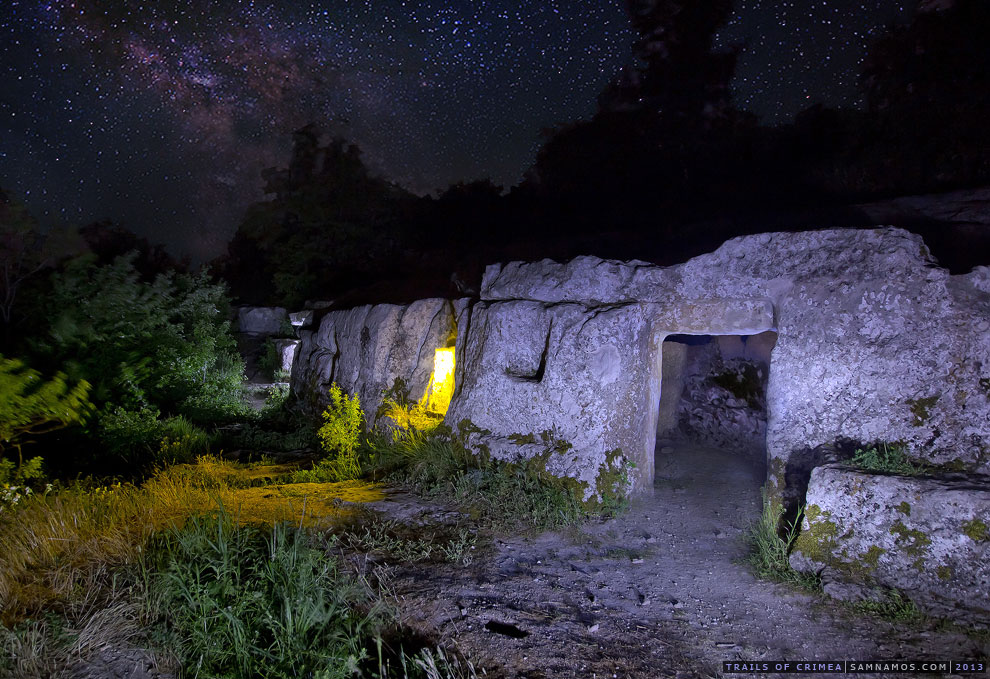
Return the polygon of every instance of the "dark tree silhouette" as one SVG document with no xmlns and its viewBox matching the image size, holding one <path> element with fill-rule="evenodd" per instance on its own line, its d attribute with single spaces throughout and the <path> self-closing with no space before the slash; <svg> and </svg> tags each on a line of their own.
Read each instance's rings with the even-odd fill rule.
<svg viewBox="0 0 990 679">
<path fill-rule="evenodd" d="M 627 9 L 633 29 L 639 34 L 633 49 L 633 61 L 624 68 L 598 98 L 601 113 L 644 111 L 651 113 L 666 127 L 680 129 L 700 126 L 709 127 L 718 120 L 728 118 L 730 111 L 729 85 L 735 68 L 736 55 L 734 51 L 717 53 L 712 50 L 715 31 L 728 19 L 732 5 L 731 0 L 712 0 L 708 2 L 694 2 L 683 0 L 627 0 Z"/>
<path fill-rule="evenodd" d="M 294 133 L 291 160 L 286 168 L 269 168 L 262 173 L 270 199 L 250 206 L 228 249 L 228 256 L 219 264 L 233 291 L 243 302 L 300 305 L 306 298 L 326 298 L 385 267 L 394 266 L 401 217 L 415 201 L 414 197 L 391 183 L 371 175 L 362 161 L 359 148 L 337 137 L 322 146 L 318 126 L 310 124 Z"/>
<path fill-rule="evenodd" d="M 874 44 L 864 64 L 862 83 L 878 132 L 878 140 L 888 151 L 889 163 L 883 169 L 892 180 L 889 192 L 922 191 L 976 184 L 990 180 L 990 53 L 986 39 L 990 32 L 990 4 L 984 0 L 942 0 L 923 3 L 913 23 L 895 29 Z"/>
<path fill-rule="evenodd" d="M 170 255 L 162 244 L 153 244 L 145 237 L 138 236 L 131 231 L 110 221 L 101 221 L 89 224 L 79 229 L 79 233 L 88 248 L 96 256 L 98 265 L 107 265 L 119 257 L 132 252 L 136 253 L 133 263 L 134 267 L 145 281 L 151 281 L 159 274 L 188 269 L 187 262 L 180 263 Z"/>
</svg>

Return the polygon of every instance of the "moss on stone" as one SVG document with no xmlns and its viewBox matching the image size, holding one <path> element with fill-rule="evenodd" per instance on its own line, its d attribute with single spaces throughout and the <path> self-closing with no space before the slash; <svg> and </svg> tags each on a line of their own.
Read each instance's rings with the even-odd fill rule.
<svg viewBox="0 0 990 679">
<path fill-rule="evenodd" d="M 910 517 L 911 509 L 910 504 L 903 500 L 900 504 L 895 507 L 896 510 L 905 515 Z"/>
<path fill-rule="evenodd" d="M 764 494 L 768 501 L 783 504 L 785 469 L 785 462 L 779 458 L 771 458 L 768 463 L 767 479 L 764 488 Z"/>
<path fill-rule="evenodd" d="M 896 536 L 896 542 L 903 545 L 904 552 L 910 556 L 921 557 L 926 556 L 927 550 L 931 543 L 931 539 L 921 531 L 914 529 L 909 529 L 900 519 L 891 526 L 890 533 Z"/>
<path fill-rule="evenodd" d="M 520 445 L 534 444 L 537 442 L 536 437 L 533 433 L 524 434 L 514 433 L 508 436 L 508 438 L 513 444 Z"/>
<path fill-rule="evenodd" d="M 939 579 L 943 581 L 947 581 L 951 579 L 953 575 L 953 571 L 951 567 L 945 565 L 937 566 L 936 572 Z"/>
<path fill-rule="evenodd" d="M 975 542 L 984 542 L 990 540 L 990 532 L 986 523 L 981 520 L 975 518 L 969 521 L 963 522 L 962 527 L 962 532 L 968 537 Z"/>
<path fill-rule="evenodd" d="M 599 466 L 595 486 L 598 508 L 602 509 L 608 513 L 614 513 L 623 509 L 628 506 L 628 496 L 631 485 L 629 470 L 633 466 L 624 455 L 620 447 L 605 453 L 605 462 Z"/>
<path fill-rule="evenodd" d="M 833 559 L 833 552 L 838 531 L 838 527 L 836 523 L 830 520 L 832 514 L 815 504 L 811 504 L 804 509 L 804 516 L 807 527 L 795 540 L 794 549 L 800 552 L 817 563 L 830 563 Z"/>
<path fill-rule="evenodd" d="M 938 395 L 934 396 L 914 399 L 908 399 L 906 402 L 909 406 L 914 417 L 912 424 L 917 427 L 923 426 L 931 417 L 931 410 L 939 399 Z"/>
<path fill-rule="evenodd" d="M 865 568 L 871 571 L 877 569 L 879 558 L 887 551 L 876 545 L 871 545 L 869 549 L 859 558 Z"/>
</svg>

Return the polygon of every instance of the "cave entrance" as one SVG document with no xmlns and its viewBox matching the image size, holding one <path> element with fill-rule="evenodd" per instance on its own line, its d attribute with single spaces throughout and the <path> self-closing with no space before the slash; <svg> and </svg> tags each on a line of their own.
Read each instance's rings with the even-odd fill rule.
<svg viewBox="0 0 990 679">
<path fill-rule="evenodd" d="M 777 332 L 769 330 L 754 335 L 668 335 L 662 345 L 661 381 L 655 454 L 655 484 L 669 483 L 673 480 L 702 479 L 713 474 L 728 478 L 709 479 L 712 489 L 730 481 L 760 487 L 766 479 L 767 386 L 770 372 L 770 357 L 777 340 Z"/>
</svg>

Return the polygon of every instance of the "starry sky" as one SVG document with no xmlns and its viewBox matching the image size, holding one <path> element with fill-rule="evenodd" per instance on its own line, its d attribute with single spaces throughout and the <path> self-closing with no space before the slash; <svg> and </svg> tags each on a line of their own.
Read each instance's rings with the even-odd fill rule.
<svg viewBox="0 0 990 679">
<path fill-rule="evenodd" d="M 629 58 L 633 39 L 621 0 L 425 0 L 352 0 L 332 2 L 216 0 L 4 0 L 0 5 L 0 183 L 45 221 L 81 224 L 108 218 L 196 260 L 221 253 L 246 205 L 262 197 L 260 170 L 287 163 L 292 131 L 311 121 L 358 144 L 372 170 L 417 193 L 433 193 L 451 183 L 488 177 L 507 187 L 517 183 L 535 156 L 544 129 L 594 114 L 596 95 Z M 734 85 L 736 102 L 772 124 L 784 123 L 810 104 L 856 105 L 855 78 L 867 44 L 893 22 L 909 19 L 911 5 L 891 0 L 848 2 L 817 0 L 736 0 L 735 14 L 716 42 L 744 45 Z"/>
</svg>

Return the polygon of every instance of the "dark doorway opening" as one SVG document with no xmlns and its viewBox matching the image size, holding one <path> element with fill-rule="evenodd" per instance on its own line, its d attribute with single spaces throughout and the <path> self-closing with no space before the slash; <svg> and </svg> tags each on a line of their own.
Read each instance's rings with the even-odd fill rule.
<svg viewBox="0 0 990 679">
<path fill-rule="evenodd" d="M 657 431 L 655 478 L 659 481 L 696 470 L 704 457 L 704 464 L 731 465 L 740 474 L 762 485 L 766 476 L 767 387 L 770 371 L 770 357 L 778 335 L 771 330 L 756 335 L 668 335 L 662 346 L 661 384 Z"/>
</svg>

